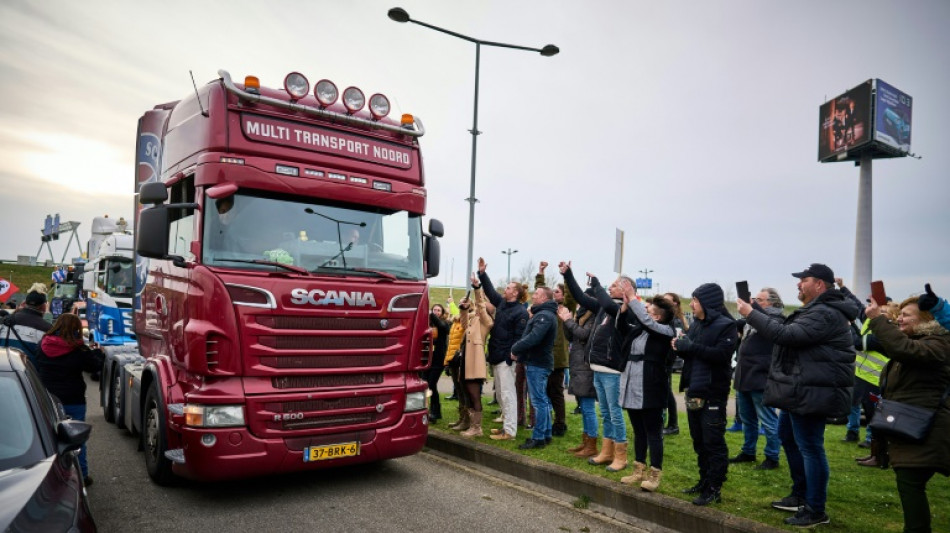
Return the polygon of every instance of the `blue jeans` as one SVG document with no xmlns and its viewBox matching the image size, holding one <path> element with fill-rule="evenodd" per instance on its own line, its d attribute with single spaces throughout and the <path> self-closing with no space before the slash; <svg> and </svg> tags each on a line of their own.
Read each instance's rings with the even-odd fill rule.
<svg viewBox="0 0 950 533">
<path fill-rule="evenodd" d="M 796 415 L 783 410 L 779 416 L 779 433 L 786 455 L 793 483 L 792 495 L 803 497 L 813 512 L 824 513 L 827 497 L 827 489 L 830 472 L 824 448 L 824 436 L 826 421 L 824 416 L 810 416 Z"/>
<path fill-rule="evenodd" d="M 525 364 L 524 366 L 531 402 L 535 409 L 535 423 L 531 439 L 542 441 L 552 436 L 551 411 L 552 407 L 546 392 L 547 388 L 548 378 L 552 371 L 551 369 Z"/>
<path fill-rule="evenodd" d="M 595 398 L 591 397 L 579 397 L 577 400 L 581 411 L 583 424 L 583 431 L 586 436 L 596 438 L 598 435 L 598 425 L 595 406 L 596 402 Z"/>
<path fill-rule="evenodd" d="M 73 420 L 81 421 L 85 421 L 86 411 L 86 404 L 72 404 L 70 405 L 63 405 L 64 412 Z M 80 449 L 79 457 L 78 457 L 83 477 L 88 477 L 88 470 L 86 450 L 86 444 L 83 444 Z"/>
<path fill-rule="evenodd" d="M 745 454 L 755 456 L 758 437 L 758 429 L 760 423 L 766 436 L 764 452 L 766 458 L 778 461 L 780 449 L 780 442 L 777 431 L 778 417 L 774 409 L 763 404 L 763 391 L 755 391 L 747 392 L 737 391 L 737 397 L 739 409 L 739 417 L 743 424 L 744 442 L 741 451 Z"/>
<path fill-rule="evenodd" d="M 594 385 L 600 404 L 601 413 L 603 421 L 603 438 L 612 440 L 619 443 L 627 443 L 626 426 L 623 414 L 623 409 L 620 404 L 619 397 L 620 374 L 594 371 Z"/>
</svg>

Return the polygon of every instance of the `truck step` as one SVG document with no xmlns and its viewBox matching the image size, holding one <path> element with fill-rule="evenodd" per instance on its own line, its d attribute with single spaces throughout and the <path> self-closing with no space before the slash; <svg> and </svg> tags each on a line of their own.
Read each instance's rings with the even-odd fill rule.
<svg viewBox="0 0 950 533">
<path fill-rule="evenodd" d="M 185 464 L 185 458 L 183 449 L 174 449 L 170 450 L 166 450 L 164 454 L 166 458 L 177 464 Z"/>
</svg>

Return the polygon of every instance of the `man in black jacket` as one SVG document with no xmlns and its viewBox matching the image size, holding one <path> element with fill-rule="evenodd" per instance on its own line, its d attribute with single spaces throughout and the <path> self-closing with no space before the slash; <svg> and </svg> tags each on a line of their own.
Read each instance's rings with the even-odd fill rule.
<svg viewBox="0 0 950 533">
<path fill-rule="evenodd" d="M 737 343 L 737 325 L 724 306 L 724 294 L 720 286 L 714 283 L 706 283 L 698 287 L 692 294 L 691 307 L 694 317 L 687 335 L 672 340 L 673 349 L 685 359 L 681 379 L 686 385 L 686 397 L 688 422 L 694 450 L 697 455 L 700 472 L 700 480 L 696 485 L 683 491 L 688 494 L 699 493 L 692 503 L 696 505 L 707 505 L 721 500 L 721 488 L 726 479 L 728 467 L 728 448 L 724 437 L 726 426 L 726 406 L 730 390 L 731 374 L 731 359 Z"/>
<path fill-rule="evenodd" d="M 857 316 L 859 307 L 834 286 L 834 273 L 827 265 L 815 263 L 792 276 L 799 278 L 798 289 L 803 306 L 784 319 L 767 315 L 760 307 L 737 300 L 738 313 L 747 318 L 747 323 L 775 345 L 764 397 L 765 404 L 782 410 L 779 419 L 779 433 L 786 455 L 793 483 L 791 495 L 772 503 L 774 508 L 797 512 L 785 520 L 787 524 L 800 527 L 810 527 L 831 522 L 825 511 L 828 481 L 830 474 L 824 447 L 825 420 L 829 417 L 843 417 L 849 414 L 852 394 L 855 356 L 850 324 Z"/>
<path fill-rule="evenodd" d="M 501 407 L 504 420 L 502 430 L 490 436 L 495 440 L 509 440 L 515 438 L 519 421 L 518 402 L 515 383 L 515 370 L 511 357 L 512 345 L 521 338 L 528 320 L 528 313 L 519 301 L 521 287 L 519 283 L 513 282 L 508 284 L 502 297 L 496 290 L 486 272 L 487 264 L 481 256 L 478 260 L 478 278 L 490 303 L 495 307 L 494 324 L 490 332 L 488 343 L 488 362 L 492 365 L 496 386 L 496 395 Z"/>
<path fill-rule="evenodd" d="M 539 287 L 532 296 L 531 318 L 526 326 L 522 337 L 511 347 L 511 358 L 520 361 L 524 364 L 532 404 L 535 408 L 536 418 L 532 436 L 519 446 L 520 449 L 542 448 L 552 439 L 551 404 L 547 394 L 547 380 L 554 367 L 553 347 L 557 333 L 557 304 L 553 299 L 553 291 L 546 287 Z"/>
<path fill-rule="evenodd" d="M 32 289 L 27 295 L 21 308 L 11 315 L 3 317 L 3 321 L 0 325 L 0 346 L 6 346 L 16 348 L 26 352 L 30 360 L 35 366 L 38 364 L 36 359 L 41 338 L 51 327 L 51 323 L 44 319 L 44 315 L 47 309 L 47 298 L 45 293 Z"/>
</svg>

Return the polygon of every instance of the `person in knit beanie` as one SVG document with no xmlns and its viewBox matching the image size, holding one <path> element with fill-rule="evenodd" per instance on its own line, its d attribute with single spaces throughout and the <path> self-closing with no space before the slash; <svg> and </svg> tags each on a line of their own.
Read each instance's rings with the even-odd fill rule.
<svg viewBox="0 0 950 533">
<path fill-rule="evenodd" d="M 726 425 L 726 406 L 730 389 L 731 375 L 731 359 L 737 345 L 738 335 L 736 322 L 725 308 L 723 290 L 717 283 L 706 283 L 699 286 L 692 294 L 690 305 L 694 317 L 687 334 L 674 339 L 672 343 L 673 348 L 684 360 L 681 382 L 681 388 L 685 386 L 688 422 L 694 450 L 697 454 L 700 467 L 699 483 L 683 492 L 699 494 L 692 502 L 701 506 L 721 501 L 721 488 L 726 479 L 728 464 L 728 448 L 724 437 Z"/>
</svg>

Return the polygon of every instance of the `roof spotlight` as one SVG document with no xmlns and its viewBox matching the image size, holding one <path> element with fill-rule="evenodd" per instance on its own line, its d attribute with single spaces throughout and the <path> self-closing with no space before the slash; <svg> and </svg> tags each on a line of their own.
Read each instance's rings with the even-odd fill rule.
<svg viewBox="0 0 950 533">
<path fill-rule="evenodd" d="M 328 80 L 324 79 L 316 83 L 314 90 L 314 96 L 323 107 L 329 106 L 336 102 L 339 96 L 339 92 L 335 84 Z"/>
<path fill-rule="evenodd" d="M 290 72 L 285 78 L 284 83 L 284 87 L 288 94 L 295 100 L 299 100 L 308 94 L 310 87 L 309 82 L 305 76 L 297 72 Z"/>
<path fill-rule="evenodd" d="M 378 93 L 371 96 L 369 102 L 369 109 L 374 119 L 378 120 L 387 116 L 390 111 L 390 101 L 382 94 Z"/>
<path fill-rule="evenodd" d="M 356 87 L 351 86 L 344 90 L 343 95 L 343 102 L 345 107 L 350 114 L 360 111 L 364 106 L 366 101 L 363 92 Z"/>
</svg>

